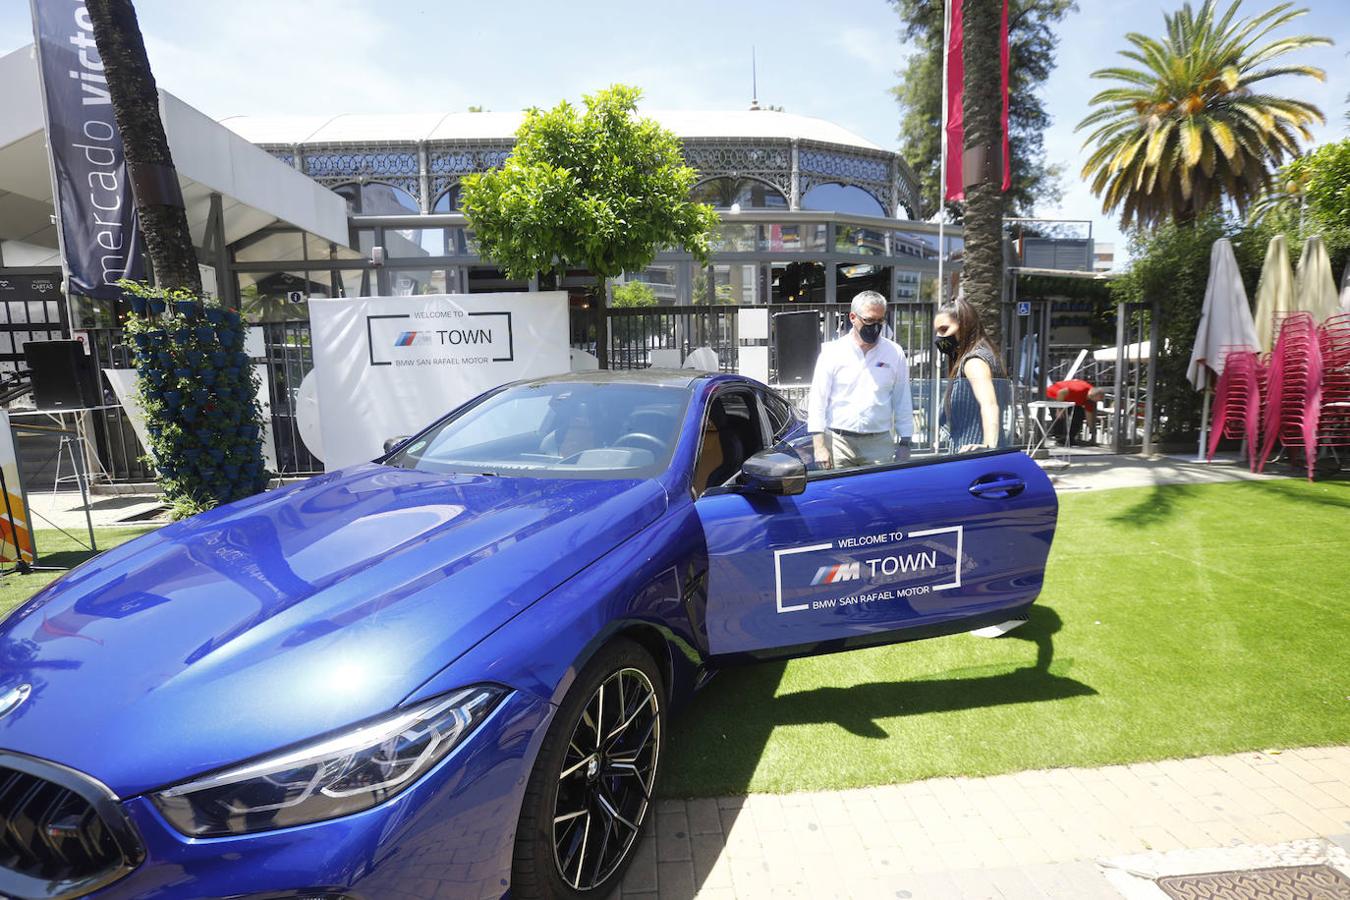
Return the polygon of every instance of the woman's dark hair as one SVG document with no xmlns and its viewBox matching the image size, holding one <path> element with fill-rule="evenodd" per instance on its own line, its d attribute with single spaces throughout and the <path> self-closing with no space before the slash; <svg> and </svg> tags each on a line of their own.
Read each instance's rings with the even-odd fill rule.
<svg viewBox="0 0 1350 900">
<path fill-rule="evenodd" d="M 956 322 L 958 333 L 958 343 L 956 351 L 952 356 L 948 374 L 948 378 L 955 378 L 959 373 L 958 368 L 963 360 L 974 350 L 981 345 L 988 349 L 994 360 L 998 360 L 999 354 L 987 336 L 977 310 L 973 304 L 960 296 L 941 304 L 937 309 L 935 315 L 947 315 Z"/>
</svg>

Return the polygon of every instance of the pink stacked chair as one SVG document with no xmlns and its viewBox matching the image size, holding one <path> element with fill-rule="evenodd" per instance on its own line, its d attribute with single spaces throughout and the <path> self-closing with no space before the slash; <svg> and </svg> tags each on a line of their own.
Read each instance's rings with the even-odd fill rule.
<svg viewBox="0 0 1350 900">
<path fill-rule="evenodd" d="M 1254 467 L 1258 443 L 1261 408 L 1261 372 L 1263 368 L 1256 351 L 1244 346 L 1223 347 L 1224 370 L 1216 385 L 1213 406 L 1214 420 L 1207 450 L 1208 457 L 1211 461 L 1221 439 L 1240 440 L 1245 442 L 1250 467 Z"/>
<path fill-rule="evenodd" d="M 1322 359 L 1319 335 L 1313 316 L 1305 311 L 1288 314 L 1281 322 L 1275 347 L 1271 356 L 1262 425 L 1263 437 L 1257 471 L 1263 470 L 1277 440 L 1287 449 L 1303 448 L 1308 478 L 1312 479 L 1317 450 L 1318 424 L 1321 408 Z"/>
<path fill-rule="evenodd" d="M 1330 316 L 1318 330 L 1323 370 L 1321 404 L 1319 420 L 1318 446 L 1334 448 L 1350 446 L 1350 312 Z"/>
</svg>

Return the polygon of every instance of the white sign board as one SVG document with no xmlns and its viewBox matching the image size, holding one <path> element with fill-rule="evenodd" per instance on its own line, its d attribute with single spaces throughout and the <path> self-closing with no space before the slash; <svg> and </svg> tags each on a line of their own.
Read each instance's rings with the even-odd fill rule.
<svg viewBox="0 0 1350 900">
<path fill-rule="evenodd" d="M 769 340 L 769 311 L 765 309 L 737 309 L 737 335 L 740 340 Z"/>
<path fill-rule="evenodd" d="M 380 457 L 385 439 L 416 432 L 456 406 L 493 387 L 510 381 L 562 373 L 569 371 L 568 312 L 566 292 L 539 292 L 345 299 L 310 299 L 309 306 L 321 435 L 325 467 L 330 470 Z"/>
</svg>

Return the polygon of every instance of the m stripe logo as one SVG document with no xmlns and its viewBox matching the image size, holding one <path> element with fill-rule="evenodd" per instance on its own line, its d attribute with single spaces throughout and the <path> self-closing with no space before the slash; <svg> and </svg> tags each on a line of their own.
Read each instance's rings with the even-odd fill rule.
<svg viewBox="0 0 1350 900">
<path fill-rule="evenodd" d="M 855 562 L 819 567 L 811 583 L 812 585 L 831 584 L 847 581 L 858 580 L 861 576 L 861 562 Z"/>
</svg>

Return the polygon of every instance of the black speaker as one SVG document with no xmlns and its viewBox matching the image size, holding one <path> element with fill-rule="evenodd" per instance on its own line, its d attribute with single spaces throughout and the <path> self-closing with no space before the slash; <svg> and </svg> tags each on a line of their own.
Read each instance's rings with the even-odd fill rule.
<svg viewBox="0 0 1350 900">
<path fill-rule="evenodd" d="M 100 405 L 95 386 L 94 371 L 90 358 L 85 355 L 82 343 L 77 340 L 56 340 L 52 341 L 27 341 L 23 347 L 26 364 L 30 374 L 34 406 L 38 409 L 82 409 Z"/>
<path fill-rule="evenodd" d="M 820 351 L 821 341 L 820 314 L 814 310 L 777 313 L 773 317 L 773 343 L 777 372 L 777 384 L 796 384 L 809 383 L 812 379 L 816 360 Z"/>
</svg>

